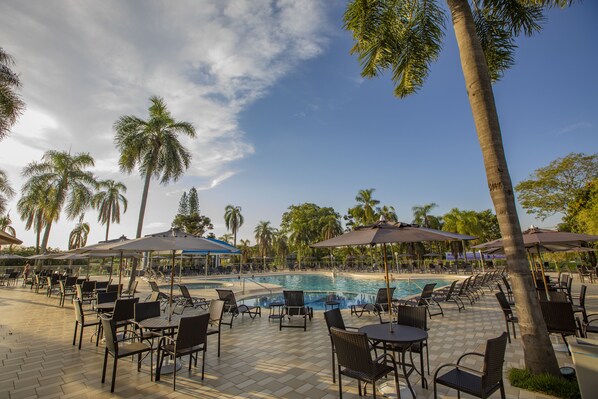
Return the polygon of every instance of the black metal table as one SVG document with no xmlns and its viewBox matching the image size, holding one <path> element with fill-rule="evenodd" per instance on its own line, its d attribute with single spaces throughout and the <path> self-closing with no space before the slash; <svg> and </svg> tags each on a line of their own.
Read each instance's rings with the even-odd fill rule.
<svg viewBox="0 0 598 399">
<path fill-rule="evenodd" d="M 426 389 L 428 385 L 423 370 L 423 346 L 420 352 L 420 359 L 422 366 L 421 374 L 412 363 L 406 364 L 406 353 L 414 343 L 421 343 L 428 338 L 428 334 L 425 330 L 409 326 L 392 324 L 392 332 L 389 324 L 373 324 L 360 327 L 359 332 L 365 332 L 370 340 L 382 342 L 386 349 L 386 344 L 394 345 L 401 349 L 401 364 L 406 382 L 409 389 L 414 398 L 416 397 L 415 393 L 409 381 L 409 375 L 414 371 L 420 374 L 422 379 L 422 386 Z M 406 369 L 409 365 L 409 370 Z"/>
</svg>

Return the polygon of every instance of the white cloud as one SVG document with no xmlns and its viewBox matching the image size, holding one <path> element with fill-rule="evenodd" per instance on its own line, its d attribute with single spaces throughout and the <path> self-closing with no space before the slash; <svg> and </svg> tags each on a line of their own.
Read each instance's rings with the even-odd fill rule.
<svg viewBox="0 0 598 399">
<path fill-rule="evenodd" d="M 122 176 L 118 169 L 118 154 L 113 145 L 113 124 L 120 115 L 131 114 L 146 118 L 148 99 L 153 94 L 163 96 L 175 118 L 193 122 L 199 136 L 194 140 L 185 140 L 194 155 L 188 175 L 203 189 L 212 188 L 236 173 L 233 163 L 254 153 L 254 146 L 239 126 L 238 115 L 250 104 L 262 96 L 298 63 L 321 53 L 325 44 L 327 22 L 324 2 L 287 0 L 274 2 L 265 0 L 237 1 L 86 1 L 25 2 L 18 0 L 0 2 L 0 34 L 3 48 L 16 59 L 16 70 L 20 72 L 23 85 L 22 93 L 28 108 L 10 138 L 1 143 L 3 155 L 0 164 L 13 173 L 32 160 L 37 160 L 48 149 L 90 152 L 96 160 L 95 172 L 102 177 L 120 177 L 129 187 L 130 211 L 122 222 L 131 230 L 137 215 L 136 202 L 142 183 L 138 176 Z M 146 217 L 148 224 L 163 218 L 165 189 L 153 181 Z M 20 187 L 22 180 L 13 174 L 14 187 Z M 64 237 L 59 237 L 61 241 L 51 243 L 64 247 Z M 69 234 L 66 230 L 52 235 Z M 63 220 L 59 226 L 70 224 Z"/>
<path fill-rule="evenodd" d="M 586 122 L 578 122 L 565 127 L 560 130 L 559 130 L 558 134 L 561 135 L 566 134 L 580 130 L 588 129 L 593 127 L 592 123 Z"/>
</svg>

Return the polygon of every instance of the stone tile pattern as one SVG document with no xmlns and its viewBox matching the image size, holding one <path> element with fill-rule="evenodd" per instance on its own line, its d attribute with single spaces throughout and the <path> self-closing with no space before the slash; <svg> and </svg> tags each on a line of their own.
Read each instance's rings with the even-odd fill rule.
<svg viewBox="0 0 598 399">
<path fill-rule="evenodd" d="M 104 349 L 91 342 L 93 327 L 85 330 L 83 347 L 81 351 L 72 345 L 74 322 L 74 311 L 71 304 L 60 309 L 57 297 L 46 297 L 23 287 L 0 287 L 0 399 L 51 398 L 91 398 L 98 399 L 110 396 L 132 398 L 190 397 L 213 398 L 300 398 L 329 399 L 338 397 L 338 385 L 332 383 L 330 344 L 322 312 L 316 312 L 305 333 L 302 329 L 278 329 L 278 322 L 268 320 L 266 308 L 261 318 L 237 317 L 231 330 L 223 325 L 221 358 L 216 355 L 217 336 L 210 337 L 206 363 L 206 377 L 202 382 L 199 368 L 188 372 L 186 366 L 187 359 L 183 360 L 184 366 L 177 376 L 177 392 L 172 392 L 172 376 L 164 376 L 159 384 L 149 380 L 149 359 L 137 373 L 135 362 L 123 358 L 119 363 L 115 394 L 110 395 L 110 383 L 112 358 L 109 358 L 106 384 L 100 383 Z M 442 363 L 455 361 L 464 351 L 482 351 L 485 340 L 498 335 L 504 330 L 503 316 L 493 294 L 487 293 L 479 302 L 459 313 L 451 303 L 445 306 L 445 317 L 437 316 L 430 321 L 429 342 L 431 369 L 430 382 L 435 368 Z M 505 369 L 523 366 L 523 352 L 518 338 L 507 349 Z M 348 310 L 343 310 L 346 325 L 359 326 L 378 322 L 377 316 L 351 317 Z M 589 309 L 598 311 L 598 285 L 590 285 L 587 301 Z M 507 398 L 540 398 L 544 397 L 507 386 Z M 344 398 L 358 398 L 355 380 L 344 378 Z M 412 377 L 418 398 L 433 398 L 432 383 L 427 391 L 422 388 L 415 373 Z M 440 398 L 456 398 L 456 391 L 439 387 Z M 560 365 L 570 365 L 572 360 L 564 353 L 557 353 Z M 575 281 L 574 292 L 579 292 L 579 282 Z M 480 363 L 469 363 L 479 368 Z"/>
</svg>

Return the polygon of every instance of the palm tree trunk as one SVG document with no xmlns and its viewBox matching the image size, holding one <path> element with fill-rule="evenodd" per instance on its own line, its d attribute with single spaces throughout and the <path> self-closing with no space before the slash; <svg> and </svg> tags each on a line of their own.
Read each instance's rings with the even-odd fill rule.
<svg viewBox="0 0 598 399">
<path fill-rule="evenodd" d="M 476 34 L 472 12 L 467 0 L 447 0 L 451 15 L 458 45 L 465 82 L 484 161 L 490 194 L 494 205 L 503 239 L 508 268 L 511 276 L 524 352 L 525 365 L 533 374 L 545 373 L 560 375 L 558 365 L 540 309 L 525 254 L 521 230 L 515 204 L 514 193 L 505 157 L 500 128 L 491 82 L 482 48 Z"/>
<path fill-rule="evenodd" d="M 107 241 L 109 237 L 109 233 L 110 223 L 112 215 L 112 204 L 110 201 L 109 208 L 107 214 L 108 215 L 107 220 L 107 224 L 105 240 Z"/>
<path fill-rule="evenodd" d="M 107 241 L 109 237 L 110 220 L 109 218 L 107 221 L 107 225 L 105 239 Z"/>
<path fill-rule="evenodd" d="M 151 169 L 146 171 L 143 193 L 142 194 L 142 200 L 141 204 L 136 235 L 136 239 L 141 237 L 144 218 L 145 211 L 151 178 L 152 172 Z M 131 273 L 128 285 L 128 290 L 131 291 L 136 277 L 136 271 L 138 262 L 137 258 L 133 258 L 131 269 Z"/>
<path fill-rule="evenodd" d="M 52 221 L 49 221 L 46 226 L 45 229 L 42 241 L 41 248 L 41 252 L 44 253 L 46 252 L 48 240 L 49 240 L 49 236 L 52 224 Z"/>
</svg>

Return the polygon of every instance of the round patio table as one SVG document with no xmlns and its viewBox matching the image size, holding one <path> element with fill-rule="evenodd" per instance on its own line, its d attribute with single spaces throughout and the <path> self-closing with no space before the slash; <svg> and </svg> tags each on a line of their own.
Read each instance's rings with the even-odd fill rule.
<svg viewBox="0 0 598 399">
<path fill-rule="evenodd" d="M 152 330 L 160 330 L 163 335 L 165 331 L 169 330 L 173 330 L 176 328 L 178 328 L 181 317 L 180 315 L 174 315 L 169 319 L 167 315 L 161 315 L 163 316 L 154 317 L 139 321 L 138 324 L 141 328 Z M 175 366 L 177 371 L 182 368 L 182 364 L 177 361 L 173 362 L 175 363 L 163 365 L 161 370 L 161 374 L 169 374 L 173 373 Z"/>
<path fill-rule="evenodd" d="M 412 363 L 406 364 L 406 353 L 413 344 L 423 342 L 428 338 L 428 334 L 425 330 L 414 327 L 394 324 L 392 324 L 392 332 L 390 326 L 387 322 L 386 324 L 374 324 L 361 327 L 358 331 L 366 333 L 369 339 L 375 341 L 383 342 L 386 352 L 386 344 L 395 345 L 401 349 L 401 364 L 406 382 L 409 389 L 414 399 L 416 396 L 409 380 L 409 376 L 414 370 L 419 373 L 416 368 Z M 423 371 L 423 349 L 420 352 L 420 358 L 422 365 L 422 372 L 420 373 L 422 380 L 422 386 L 426 389 L 428 384 Z M 409 365 L 409 370 L 406 369 Z"/>
<path fill-rule="evenodd" d="M 97 304 L 96 303 L 95 308 L 98 313 L 110 312 L 113 311 L 115 306 L 115 302 L 106 302 L 104 303 Z"/>
</svg>

